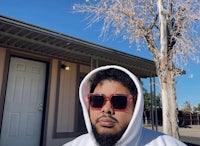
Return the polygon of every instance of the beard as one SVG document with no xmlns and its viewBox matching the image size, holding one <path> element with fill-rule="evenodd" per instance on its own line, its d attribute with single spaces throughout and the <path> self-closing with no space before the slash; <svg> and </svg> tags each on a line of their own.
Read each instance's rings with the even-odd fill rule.
<svg viewBox="0 0 200 146">
<path fill-rule="evenodd" d="M 122 136 L 126 130 L 128 126 L 128 125 L 124 127 L 123 127 L 121 131 L 115 134 L 99 134 L 95 126 L 93 125 L 92 124 L 92 128 L 94 136 L 96 140 L 99 144 L 101 146 L 114 146 L 117 142 Z"/>
</svg>

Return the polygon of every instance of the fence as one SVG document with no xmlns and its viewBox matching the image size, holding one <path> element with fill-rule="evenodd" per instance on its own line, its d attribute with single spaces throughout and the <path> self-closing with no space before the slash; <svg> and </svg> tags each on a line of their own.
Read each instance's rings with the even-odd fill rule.
<svg viewBox="0 0 200 146">
<path fill-rule="evenodd" d="M 196 113 L 185 113 L 181 111 L 179 111 L 178 114 L 178 124 L 179 126 L 190 125 L 200 125 L 200 112 Z M 153 124 L 153 125 L 157 123 L 158 125 L 162 125 L 162 109 L 157 110 L 158 113 L 156 114 L 158 115 L 156 120 L 154 116 L 154 120 L 152 117 L 151 119 L 151 115 L 150 111 L 148 111 L 144 112 L 143 119 L 143 121 L 145 125 L 152 124 Z M 158 122 L 155 122 L 156 121 Z"/>
<path fill-rule="evenodd" d="M 184 113 L 183 116 L 183 120 L 185 121 L 183 121 L 185 125 L 200 125 L 200 113 Z"/>
</svg>

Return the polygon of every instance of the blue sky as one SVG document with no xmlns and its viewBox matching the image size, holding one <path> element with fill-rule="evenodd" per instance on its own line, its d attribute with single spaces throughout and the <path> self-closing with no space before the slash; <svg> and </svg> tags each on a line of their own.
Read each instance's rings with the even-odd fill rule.
<svg viewBox="0 0 200 146">
<path fill-rule="evenodd" d="M 124 52 L 134 55 L 146 58 L 152 60 L 152 58 L 150 54 L 146 48 L 144 48 L 140 51 L 136 51 L 135 47 L 129 48 L 128 41 L 122 41 L 119 37 L 111 40 L 103 41 L 103 38 L 99 37 L 101 30 L 101 24 L 96 24 L 89 28 L 87 28 L 88 21 L 84 20 L 86 15 L 82 14 L 72 13 L 72 8 L 74 3 L 82 3 L 86 0 L 24 0 L 0 0 L 0 14 L 5 16 L 29 23 L 40 27 L 45 28 L 68 35 L 74 37 L 90 42 L 94 43 Z M 181 107 L 185 101 L 189 101 L 193 105 L 197 105 L 200 101 L 200 64 L 197 64 L 191 61 L 190 60 L 188 65 L 183 67 L 186 71 L 186 74 L 177 78 L 177 98 L 178 106 Z M 148 84 L 145 82 L 144 86 L 149 89 Z"/>
</svg>

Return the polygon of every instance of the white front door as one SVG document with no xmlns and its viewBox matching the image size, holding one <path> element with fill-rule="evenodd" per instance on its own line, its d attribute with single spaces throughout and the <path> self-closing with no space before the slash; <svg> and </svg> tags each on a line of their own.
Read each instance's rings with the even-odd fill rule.
<svg viewBox="0 0 200 146">
<path fill-rule="evenodd" d="M 2 125 L 0 141 L 0 146 L 39 146 L 40 144 L 42 117 L 43 104 L 45 88 L 46 64 L 41 62 L 24 59 L 19 58 L 15 57 L 11 57 L 8 78 L 6 94 L 4 108 Z"/>
</svg>

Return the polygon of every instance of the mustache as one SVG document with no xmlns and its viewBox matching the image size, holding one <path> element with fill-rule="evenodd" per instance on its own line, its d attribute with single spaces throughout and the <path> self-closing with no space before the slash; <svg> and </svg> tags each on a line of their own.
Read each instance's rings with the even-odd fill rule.
<svg viewBox="0 0 200 146">
<path fill-rule="evenodd" d="M 117 124 L 118 122 L 118 120 L 112 116 L 108 114 L 103 114 L 103 115 L 99 117 L 96 119 L 96 123 L 98 123 L 99 122 L 101 118 L 109 118 L 116 122 Z"/>
</svg>

